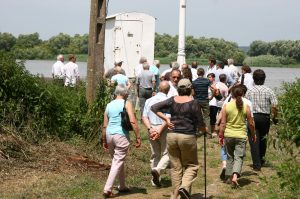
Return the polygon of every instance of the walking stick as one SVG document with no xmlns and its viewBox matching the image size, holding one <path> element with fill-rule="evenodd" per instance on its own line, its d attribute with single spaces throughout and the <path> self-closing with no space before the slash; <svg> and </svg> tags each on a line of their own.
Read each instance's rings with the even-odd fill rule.
<svg viewBox="0 0 300 199">
<path fill-rule="evenodd" d="M 204 133 L 204 183 L 205 187 L 204 198 L 206 199 L 206 139 L 207 133 Z"/>
</svg>

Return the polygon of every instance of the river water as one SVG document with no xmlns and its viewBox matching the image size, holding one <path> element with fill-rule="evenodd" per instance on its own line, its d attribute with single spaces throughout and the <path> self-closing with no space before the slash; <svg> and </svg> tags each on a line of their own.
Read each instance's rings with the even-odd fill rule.
<svg viewBox="0 0 300 199">
<path fill-rule="evenodd" d="M 300 68 L 288 68 L 268 67 L 260 67 L 260 68 L 264 70 L 266 74 L 266 80 L 265 85 L 270 87 L 271 88 L 276 89 L 274 88 L 279 88 L 283 82 L 291 82 L 296 80 L 296 78 L 300 78 Z M 26 68 L 31 74 L 38 75 L 46 77 L 51 77 L 51 71 L 54 61 L 46 60 L 28 60 L 24 63 Z M 80 76 L 81 80 L 86 78 L 87 70 L 87 63 L 85 62 L 77 62 L 79 69 Z M 162 65 L 160 69 L 160 71 L 162 71 L 170 67 L 167 65 Z M 252 67 L 251 67 L 253 71 L 259 67 Z M 204 69 L 207 67 L 203 65 Z"/>
</svg>

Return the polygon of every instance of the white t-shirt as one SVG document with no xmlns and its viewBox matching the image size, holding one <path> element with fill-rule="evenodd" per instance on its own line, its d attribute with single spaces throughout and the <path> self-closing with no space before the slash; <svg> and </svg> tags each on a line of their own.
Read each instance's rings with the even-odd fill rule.
<svg viewBox="0 0 300 199">
<path fill-rule="evenodd" d="M 244 76 L 244 84 L 247 88 L 247 90 L 250 90 L 254 85 L 254 83 L 253 78 L 251 73 L 245 73 Z M 242 74 L 239 79 L 239 82 L 241 82 Z"/>
</svg>

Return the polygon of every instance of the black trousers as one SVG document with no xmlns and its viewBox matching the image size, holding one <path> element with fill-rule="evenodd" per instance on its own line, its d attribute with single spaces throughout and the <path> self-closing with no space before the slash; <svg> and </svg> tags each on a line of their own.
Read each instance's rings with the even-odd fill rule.
<svg viewBox="0 0 300 199">
<path fill-rule="evenodd" d="M 266 153 L 267 145 L 267 136 L 269 132 L 270 126 L 270 116 L 269 114 L 265 114 L 255 113 L 254 116 L 256 135 L 257 139 L 255 144 L 251 139 L 251 137 L 249 134 L 249 140 L 253 165 L 253 166 L 259 168 L 261 167 L 265 160 L 264 159 Z"/>
</svg>

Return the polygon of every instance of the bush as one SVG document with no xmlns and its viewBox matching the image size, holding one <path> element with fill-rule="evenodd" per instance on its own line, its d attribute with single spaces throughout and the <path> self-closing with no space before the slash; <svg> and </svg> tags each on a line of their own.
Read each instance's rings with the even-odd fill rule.
<svg viewBox="0 0 300 199">
<path fill-rule="evenodd" d="M 91 141 L 99 142 L 99 129 L 103 120 L 103 113 L 110 98 L 110 91 L 106 89 L 106 85 L 105 81 L 99 83 L 97 90 L 97 97 L 94 104 L 89 108 L 85 97 L 86 91 L 84 82 L 77 88 L 67 88 L 55 83 L 48 83 L 36 76 L 31 75 L 26 71 L 22 62 L 17 63 L 15 58 L 12 54 L 0 53 L 0 69 L 1 73 L 0 80 L 0 113 L 1 127 L 5 126 L 13 129 L 15 133 L 34 142 L 46 137 L 51 136 L 57 137 L 61 139 L 68 139 L 75 135 L 79 135 Z"/>
<path fill-rule="evenodd" d="M 279 97 L 279 104 L 281 115 L 283 121 L 282 124 L 282 128 L 278 131 L 278 135 L 280 139 L 286 141 L 290 141 L 297 145 L 298 148 L 300 145 L 300 100 L 299 102 L 300 96 L 300 79 L 298 79 L 298 80 L 292 83 L 286 83 L 283 85 L 283 89 L 285 93 Z"/>
<path fill-rule="evenodd" d="M 248 57 L 244 60 L 243 64 L 245 64 L 251 66 L 270 66 L 279 65 L 280 63 L 279 57 L 277 57 L 270 55 L 259 55 L 261 56 L 252 57 Z"/>
<path fill-rule="evenodd" d="M 23 133 L 35 132 L 34 137 L 40 137 L 47 130 L 50 134 L 54 134 L 58 130 L 57 128 L 60 124 L 59 118 L 63 110 L 60 103 L 52 93 L 48 91 L 39 78 L 31 75 L 25 69 L 23 62 L 17 63 L 15 58 L 13 55 L 5 53 L 0 53 L 1 72 L 0 81 L 0 118 L 2 123 L 13 125 L 21 135 Z"/>
<path fill-rule="evenodd" d="M 277 167 L 277 173 L 281 180 L 280 186 L 282 190 L 283 190 L 281 194 L 282 198 L 298 198 L 300 194 L 300 177 L 300 161 L 299 157 L 300 135 L 300 104 L 299 100 L 300 96 L 300 79 L 292 83 L 284 83 L 283 88 L 284 93 L 279 97 L 280 117 L 281 118 L 279 127 L 277 127 L 277 135 L 273 142 L 278 150 L 278 155 L 280 163 Z"/>
</svg>

